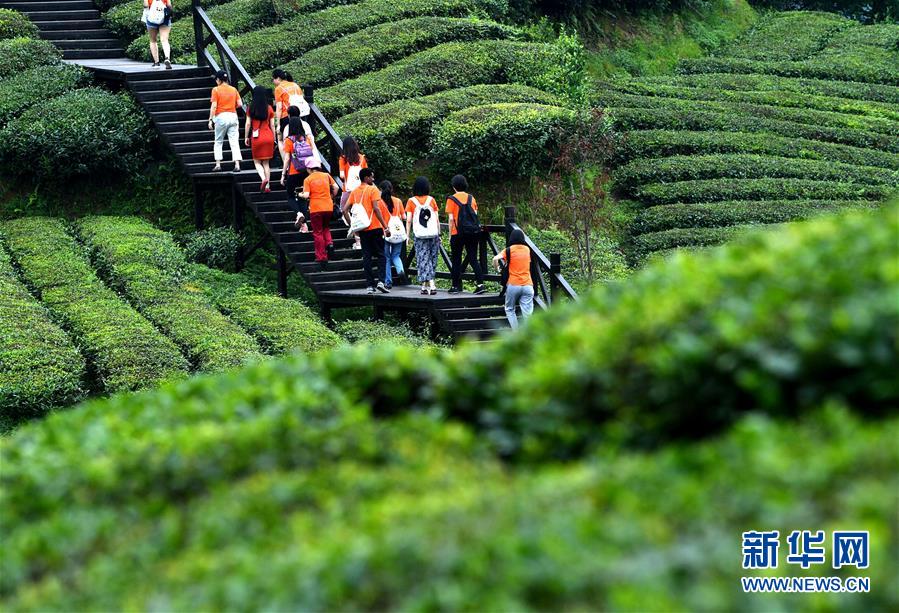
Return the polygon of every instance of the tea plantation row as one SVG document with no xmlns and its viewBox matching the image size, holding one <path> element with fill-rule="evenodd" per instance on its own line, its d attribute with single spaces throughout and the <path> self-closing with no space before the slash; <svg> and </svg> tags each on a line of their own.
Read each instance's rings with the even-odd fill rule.
<svg viewBox="0 0 899 613">
<path fill-rule="evenodd" d="M 749 524 L 784 531 L 800 524 L 871 531 L 871 594 L 816 594 L 812 599 L 819 608 L 890 609 L 899 605 L 889 579 L 897 557 L 894 496 L 899 472 L 896 368 L 899 363 L 899 268 L 894 258 L 899 209 L 893 208 L 787 226 L 704 254 L 685 254 L 647 267 L 624 286 L 598 289 L 580 301 L 534 317 L 522 334 L 508 335 L 490 347 L 467 346 L 453 352 L 384 345 L 346 348 L 262 362 L 228 374 L 167 384 L 163 389 L 94 402 L 25 427 L 1 442 L 0 520 L 7 530 L 0 583 L 3 608 L 16 610 L 168 608 L 187 609 L 252 608 L 262 601 L 277 609 L 465 608 L 528 609 L 790 608 L 801 604 L 795 595 L 746 595 L 739 591 L 739 535 Z M 777 574 L 807 574 L 782 563 Z"/>
<path fill-rule="evenodd" d="M 768 15 L 716 57 L 681 62 L 679 76 L 622 80 L 601 85 L 595 101 L 608 107 L 618 129 L 625 132 L 614 175 L 616 194 L 638 212 L 630 228 L 630 253 L 636 261 L 656 251 L 715 244 L 742 233 L 748 226 L 802 220 L 820 211 L 876 206 L 899 188 L 899 36 L 899 25 L 885 23 L 868 26 L 827 13 L 792 12 Z"/>
</svg>

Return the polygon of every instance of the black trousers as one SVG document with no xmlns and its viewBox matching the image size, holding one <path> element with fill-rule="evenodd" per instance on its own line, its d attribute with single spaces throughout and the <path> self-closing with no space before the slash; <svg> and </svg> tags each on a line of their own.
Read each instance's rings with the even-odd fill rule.
<svg viewBox="0 0 899 613">
<path fill-rule="evenodd" d="M 455 235 L 451 236 L 450 245 L 451 249 L 452 285 L 455 288 L 462 288 L 462 276 L 464 272 L 462 264 L 463 258 L 463 249 L 467 254 L 468 260 L 475 275 L 477 284 L 481 285 L 484 281 L 484 273 L 480 266 L 478 255 L 478 251 L 480 236 L 475 234 L 464 235 L 460 232 Z"/>
<path fill-rule="evenodd" d="M 298 199 L 296 196 L 296 188 L 302 190 L 304 180 L 309 175 L 305 171 L 298 174 L 288 175 L 285 180 L 285 187 L 287 195 L 287 203 L 290 209 L 295 212 L 302 212 L 307 222 L 310 220 L 309 204 L 307 199 Z"/>
<path fill-rule="evenodd" d="M 367 282 L 369 287 L 374 287 L 377 282 L 373 270 L 372 260 L 373 254 L 377 259 L 377 263 L 379 275 L 378 279 L 383 280 L 386 268 L 386 261 L 384 245 L 383 230 L 378 229 L 359 232 L 361 246 L 362 250 L 363 268 Z"/>
</svg>

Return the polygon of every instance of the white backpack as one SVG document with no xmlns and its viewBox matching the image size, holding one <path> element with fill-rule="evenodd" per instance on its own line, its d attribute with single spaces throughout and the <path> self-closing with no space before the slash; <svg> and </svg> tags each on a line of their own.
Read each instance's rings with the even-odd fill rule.
<svg viewBox="0 0 899 613">
<path fill-rule="evenodd" d="M 351 204 L 349 211 L 350 221 L 349 235 L 353 235 L 361 231 L 365 231 L 371 224 L 371 217 L 360 200 Z"/>
<path fill-rule="evenodd" d="M 345 179 L 344 191 L 351 192 L 361 185 L 360 173 L 362 168 L 361 164 L 348 166 L 347 175 Z"/>
<path fill-rule="evenodd" d="M 166 21 L 165 6 L 163 0 L 152 0 L 148 9 L 146 9 L 144 22 L 152 26 L 160 26 Z"/>
<path fill-rule="evenodd" d="M 299 108 L 301 118 L 310 114 L 310 108 L 303 95 L 302 90 L 299 86 L 295 84 L 293 93 L 290 93 L 288 99 L 288 106 L 295 106 Z"/>
<path fill-rule="evenodd" d="M 412 213 L 413 217 L 413 232 L 415 237 L 423 239 L 428 238 L 433 238 L 439 236 L 440 230 L 438 215 L 429 204 L 434 200 L 428 195 L 424 204 L 420 203 L 416 197 L 411 198 L 415 205 L 415 211 Z M 423 217 L 427 218 L 423 223 Z"/>
<path fill-rule="evenodd" d="M 390 232 L 390 237 L 385 237 L 385 241 L 395 244 L 406 242 L 407 237 L 405 224 L 401 217 L 391 214 L 388 221 L 388 228 Z"/>
</svg>

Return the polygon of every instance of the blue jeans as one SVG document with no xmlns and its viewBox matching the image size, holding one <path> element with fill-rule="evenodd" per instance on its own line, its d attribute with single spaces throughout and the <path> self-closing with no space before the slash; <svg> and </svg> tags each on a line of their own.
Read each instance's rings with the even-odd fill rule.
<svg viewBox="0 0 899 613">
<path fill-rule="evenodd" d="M 521 319 L 524 320 L 531 316 L 533 311 L 534 289 L 532 285 L 520 286 L 508 284 L 506 289 L 505 302 L 505 312 L 512 329 L 517 329 L 519 325 L 518 318 L 516 315 L 516 305 L 519 305 L 521 309 Z"/>
<path fill-rule="evenodd" d="M 403 243 L 392 243 L 385 241 L 384 253 L 386 261 L 385 272 L 385 285 L 389 286 L 392 285 L 392 265 L 396 267 L 398 277 L 404 275 L 404 269 L 401 256 L 402 252 Z"/>
</svg>

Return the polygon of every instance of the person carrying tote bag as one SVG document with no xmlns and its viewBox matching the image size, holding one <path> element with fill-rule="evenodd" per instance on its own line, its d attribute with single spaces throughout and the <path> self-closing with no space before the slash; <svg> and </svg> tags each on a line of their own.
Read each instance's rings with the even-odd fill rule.
<svg viewBox="0 0 899 613">
<path fill-rule="evenodd" d="M 520 307 L 521 313 L 521 321 L 525 320 L 532 315 L 534 302 L 534 291 L 533 282 L 530 271 L 531 265 L 531 250 L 527 247 L 524 234 L 520 229 L 515 229 L 511 234 L 506 248 L 493 258 L 493 265 L 500 270 L 500 264 L 504 262 L 503 279 L 505 283 L 505 302 L 504 309 L 508 320 L 512 329 L 517 329 L 519 325 L 519 319 L 516 314 L 516 307 Z"/>
</svg>

